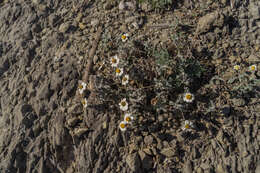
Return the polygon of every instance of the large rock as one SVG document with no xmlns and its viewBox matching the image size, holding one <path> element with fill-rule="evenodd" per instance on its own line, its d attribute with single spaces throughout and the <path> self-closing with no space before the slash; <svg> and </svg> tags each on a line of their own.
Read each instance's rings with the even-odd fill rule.
<svg viewBox="0 0 260 173">
<path fill-rule="evenodd" d="M 126 158 L 126 162 L 129 167 L 133 172 L 137 172 L 139 169 L 140 171 L 141 165 L 140 159 L 137 153 L 131 153 L 133 154 L 129 154 Z"/>
<path fill-rule="evenodd" d="M 224 25 L 224 21 L 225 17 L 223 14 L 218 11 L 215 11 L 200 18 L 198 22 L 196 31 L 198 34 L 205 33 L 214 28 L 215 27 L 222 27 Z"/>
<path fill-rule="evenodd" d="M 141 151 L 138 152 L 138 153 L 140 157 L 142 164 L 143 169 L 148 170 L 150 170 L 153 166 L 153 162 L 152 157 L 147 155 L 145 152 Z"/>
</svg>

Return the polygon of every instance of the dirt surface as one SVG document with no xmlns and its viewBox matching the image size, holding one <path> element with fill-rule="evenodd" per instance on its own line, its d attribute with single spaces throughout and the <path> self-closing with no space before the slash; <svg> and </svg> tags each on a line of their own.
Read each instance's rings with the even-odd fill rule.
<svg viewBox="0 0 260 173">
<path fill-rule="evenodd" d="M 248 173 L 260 172 L 260 121 L 260 85 L 259 81 L 260 71 L 260 1 L 256 0 L 193 0 L 173 1 L 170 5 L 157 9 L 147 2 L 110 0 L 87 0 L 71 1 L 51 0 L 47 1 L 37 0 L 28 1 L 20 0 L 0 0 L 0 154 L 0 173 L 28 172 L 39 173 L 142 173 L 168 173 L 172 172 L 197 173 L 217 172 Z M 127 131 L 121 131 L 119 125 L 125 112 L 120 109 L 119 103 L 124 98 L 128 98 L 128 111 L 133 117 L 133 123 L 127 126 Z M 125 74 L 129 74 L 129 83 L 123 87 L 120 77 L 116 77 L 115 70 L 111 65 L 110 58 L 117 54 Z M 191 104 L 183 101 L 183 94 L 188 91 L 194 94 L 195 98 Z M 78 86 L 81 81 L 88 85 L 82 96 L 79 92 Z M 183 125 L 185 120 L 192 122 L 190 130 L 186 130 Z M 124 43 L 121 39 L 124 33 L 128 33 L 128 38 Z M 255 65 L 256 71 L 249 70 L 250 65 Z M 87 101 L 87 106 L 81 103 L 85 97 Z M 239 65 L 240 70 L 234 70 L 234 65 Z"/>
</svg>

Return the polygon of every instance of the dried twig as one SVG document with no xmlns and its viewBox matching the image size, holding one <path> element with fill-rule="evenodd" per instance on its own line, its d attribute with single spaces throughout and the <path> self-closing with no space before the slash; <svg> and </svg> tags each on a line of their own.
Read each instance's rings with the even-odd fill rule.
<svg viewBox="0 0 260 173">
<path fill-rule="evenodd" d="M 83 76 L 82 80 L 87 83 L 88 83 L 89 77 L 90 74 L 93 66 L 93 58 L 97 48 L 98 43 L 100 39 L 102 31 L 102 27 L 99 27 L 97 31 L 95 39 L 92 45 L 93 45 L 89 53 L 88 60 L 85 73 Z"/>
</svg>

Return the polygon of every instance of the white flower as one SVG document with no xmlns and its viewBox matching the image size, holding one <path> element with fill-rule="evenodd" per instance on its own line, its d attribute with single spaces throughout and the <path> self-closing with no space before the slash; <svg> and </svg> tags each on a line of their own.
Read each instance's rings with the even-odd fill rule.
<svg viewBox="0 0 260 173">
<path fill-rule="evenodd" d="M 253 72 L 257 71 L 257 66 L 255 65 L 251 65 L 249 68 L 249 70 Z"/>
<path fill-rule="evenodd" d="M 185 102 L 191 103 L 194 99 L 194 95 L 190 93 L 185 93 L 183 99 Z"/>
<path fill-rule="evenodd" d="M 78 87 L 79 89 L 79 93 L 82 94 L 83 94 L 83 93 L 86 88 L 86 83 L 85 83 L 82 81 L 80 81 L 80 83 Z"/>
<path fill-rule="evenodd" d="M 192 127 L 193 129 L 193 123 L 191 121 L 185 120 L 184 125 L 182 128 L 182 130 L 186 131 L 187 130 L 191 130 Z"/>
<path fill-rule="evenodd" d="M 116 71 L 116 75 L 117 77 L 122 75 L 123 73 L 123 68 L 116 68 L 115 73 Z"/>
<path fill-rule="evenodd" d="M 84 100 L 83 98 L 81 102 L 83 106 L 85 109 L 88 105 L 87 99 L 85 97 Z"/>
<path fill-rule="evenodd" d="M 126 113 L 124 117 L 124 121 L 128 124 L 130 124 L 133 119 L 133 115 L 132 117 L 130 113 Z"/>
<path fill-rule="evenodd" d="M 54 62 L 56 62 L 60 61 L 60 57 L 56 56 L 54 58 Z"/>
<path fill-rule="evenodd" d="M 122 79 L 122 85 L 126 85 L 129 81 L 129 75 L 125 75 Z"/>
<path fill-rule="evenodd" d="M 128 38 L 129 35 L 126 33 L 127 34 L 123 34 L 121 37 L 121 40 L 124 42 L 126 42 Z"/>
<path fill-rule="evenodd" d="M 117 67 L 119 63 L 119 59 L 117 55 L 116 55 L 112 57 L 111 56 L 110 62 L 112 67 Z"/>
<path fill-rule="evenodd" d="M 122 99 L 120 103 L 119 102 L 120 108 L 122 111 L 126 111 L 128 108 L 128 103 L 127 102 L 125 97 L 124 99 Z"/>
<path fill-rule="evenodd" d="M 240 71 L 240 66 L 239 65 L 235 65 L 233 68 L 233 69 L 238 71 L 239 69 Z"/>
<path fill-rule="evenodd" d="M 126 131 L 127 125 L 128 124 L 124 121 L 121 121 L 119 125 L 120 130 L 122 131 Z"/>
</svg>

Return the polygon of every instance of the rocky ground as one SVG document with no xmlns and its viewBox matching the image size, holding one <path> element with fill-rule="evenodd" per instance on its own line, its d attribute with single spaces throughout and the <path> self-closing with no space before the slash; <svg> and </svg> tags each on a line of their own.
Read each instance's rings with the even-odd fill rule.
<svg viewBox="0 0 260 173">
<path fill-rule="evenodd" d="M 25 172 L 59 173 L 134 172 L 155 172 L 162 173 L 175 172 L 196 173 L 211 172 L 222 173 L 226 172 L 243 173 L 260 172 L 260 137 L 259 130 L 260 104 L 259 100 L 260 92 L 259 84 L 260 66 L 260 0 L 201 0 L 197 2 L 192 0 L 174 1 L 169 5 L 162 8 L 154 7 L 148 2 L 109 0 L 52 1 L 34 0 L 30 1 L 18 0 L 0 0 L 0 148 L 0 172 L 6 173 Z M 195 101 L 190 105 L 184 105 L 179 111 L 176 106 L 170 106 L 170 101 L 177 103 L 175 96 L 183 94 L 185 83 L 175 90 L 167 89 L 167 98 L 161 97 L 167 104 L 167 108 L 162 110 L 151 101 L 162 89 L 155 87 L 150 87 L 160 75 L 157 71 L 159 61 L 152 59 L 156 57 L 167 57 L 166 61 L 173 64 L 164 76 L 172 76 L 182 59 L 190 58 L 206 68 L 191 84 L 191 90 L 195 95 Z M 117 126 L 122 119 L 118 104 L 125 93 L 134 93 L 129 107 L 135 111 L 135 122 L 132 128 L 123 133 Z M 128 63 L 125 68 L 130 75 L 131 81 L 126 88 L 120 86 L 120 81 L 114 77 L 109 58 L 116 54 Z M 86 78 L 89 85 L 86 95 L 89 105 L 86 110 L 82 105 L 78 91 L 78 82 Z M 249 74 L 249 78 L 236 80 L 237 76 L 254 63 L 259 70 Z M 188 119 L 194 123 L 194 128 L 187 133 L 182 130 L 182 123 Z M 122 33 L 128 33 L 130 38 L 125 42 L 120 41 Z M 238 73 L 232 67 L 238 63 L 242 70 Z M 167 50 L 167 56 L 160 52 L 156 54 L 154 50 Z M 88 71 L 90 65 L 92 70 Z"/>
</svg>

